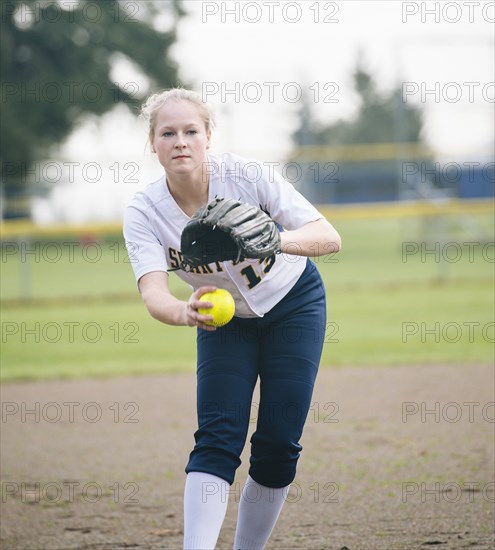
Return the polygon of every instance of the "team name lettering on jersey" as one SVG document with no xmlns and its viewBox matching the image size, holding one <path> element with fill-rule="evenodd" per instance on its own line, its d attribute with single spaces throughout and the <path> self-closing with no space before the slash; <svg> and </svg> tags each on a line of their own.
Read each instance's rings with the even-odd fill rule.
<svg viewBox="0 0 495 550">
<path fill-rule="evenodd" d="M 223 272 L 223 268 L 219 262 L 215 262 L 214 264 L 206 264 L 187 270 L 192 273 L 201 274 L 212 274 L 215 272 Z M 168 250 L 169 260 L 169 264 L 172 269 L 178 269 L 181 265 L 183 258 L 183 256 L 181 252 L 169 246 Z M 214 268 L 210 267 L 214 265 Z"/>
</svg>

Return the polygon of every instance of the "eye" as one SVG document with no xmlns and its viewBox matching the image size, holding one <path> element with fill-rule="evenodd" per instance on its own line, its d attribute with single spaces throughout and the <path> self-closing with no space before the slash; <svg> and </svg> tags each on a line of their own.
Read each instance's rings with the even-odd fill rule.
<svg viewBox="0 0 495 550">
<path fill-rule="evenodd" d="M 173 135 L 173 132 L 169 131 L 164 131 L 166 132 L 163 132 L 162 136 L 165 137 L 169 137 Z"/>
<path fill-rule="evenodd" d="M 198 132 L 197 130 L 193 129 L 190 130 L 189 129 L 187 133 L 190 134 L 197 134 Z"/>
</svg>

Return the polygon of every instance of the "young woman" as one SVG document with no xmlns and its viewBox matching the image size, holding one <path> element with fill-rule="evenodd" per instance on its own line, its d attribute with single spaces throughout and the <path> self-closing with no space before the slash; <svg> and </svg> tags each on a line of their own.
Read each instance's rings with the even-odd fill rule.
<svg viewBox="0 0 495 550">
<path fill-rule="evenodd" d="M 331 224 L 290 184 L 268 166 L 229 154 L 208 153 L 214 122 L 212 111 L 197 93 L 182 89 L 171 89 L 151 96 L 143 106 L 143 114 L 149 122 L 149 141 L 165 171 L 162 177 L 135 195 L 125 213 L 124 234 L 141 295 L 150 315 L 168 325 L 197 326 L 197 403 L 198 427 L 187 467 L 184 498 L 184 549 L 214 549 L 226 512 L 229 492 L 247 436 L 253 391 L 259 377 L 260 399 L 256 429 L 252 437 L 249 475 L 240 499 L 234 549 L 263 549 L 277 520 L 290 484 L 294 479 L 301 446 L 299 442 L 310 403 L 323 345 L 326 321 L 325 291 L 318 271 L 308 257 L 339 251 L 341 239 Z M 265 211 L 280 227 L 282 253 L 262 260 L 246 260 L 239 263 L 217 262 L 190 270 L 176 270 L 177 275 L 192 286 L 193 291 L 187 302 L 175 298 L 169 291 L 167 270 L 181 268 L 180 238 L 182 230 L 194 212 L 216 197 L 230 198 L 254 205 Z M 206 304 L 198 299 L 216 287 L 230 290 L 236 302 L 236 313 L 231 323 L 217 329 L 207 324 L 212 318 L 197 311 Z"/>
</svg>

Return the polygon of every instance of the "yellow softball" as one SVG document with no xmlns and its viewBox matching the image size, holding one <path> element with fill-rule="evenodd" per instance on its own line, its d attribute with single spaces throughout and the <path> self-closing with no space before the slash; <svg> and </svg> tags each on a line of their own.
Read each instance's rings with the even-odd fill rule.
<svg viewBox="0 0 495 550">
<path fill-rule="evenodd" d="M 217 290 L 203 294 L 199 299 L 201 301 L 213 303 L 213 308 L 198 308 L 198 312 L 203 315 L 213 315 L 213 320 L 205 323 L 216 327 L 220 327 L 230 322 L 235 312 L 235 303 L 231 294 L 226 289 L 217 289 Z"/>
</svg>

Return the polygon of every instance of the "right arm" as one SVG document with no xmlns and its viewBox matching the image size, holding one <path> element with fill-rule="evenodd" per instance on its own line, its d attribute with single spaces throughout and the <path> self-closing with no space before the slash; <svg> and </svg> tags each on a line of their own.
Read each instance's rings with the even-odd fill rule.
<svg viewBox="0 0 495 550">
<path fill-rule="evenodd" d="M 159 321 L 169 325 L 182 326 L 197 326 L 205 330 L 211 331 L 216 329 L 203 322 L 212 320 L 212 316 L 200 315 L 197 310 L 199 307 L 206 308 L 212 308 L 211 302 L 199 302 L 200 296 L 206 292 L 215 290 L 215 287 L 200 287 L 192 294 L 187 302 L 178 299 L 172 295 L 169 288 L 166 262 L 162 244 L 152 229 L 150 221 L 145 213 L 146 205 L 142 196 L 134 199 L 135 204 L 127 208 L 124 217 L 124 235 L 133 269 L 138 279 L 138 287 L 145 304 L 151 316 Z"/>
<path fill-rule="evenodd" d="M 155 271 L 143 275 L 139 280 L 138 284 L 141 295 L 146 306 L 151 316 L 155 319 L 163 323 L 176 326 L 196 326 L 208 331 L 212 331 L 216 328 L 205 324 L 205 321 L 212 321 L 212 316 L 199 314 L 197 310 L 199 307 L 204 308 L 212 307 L 211 302 L 203 302 L 199 301 L 200 296 L 207 292 L 213 291 L 217 288 L 213 286 L 203 286 L 194 291 L 187 302 L 177 299 L 170 291 L 168 281 L 169 274 L 161 271 Z"/>
</svg>

